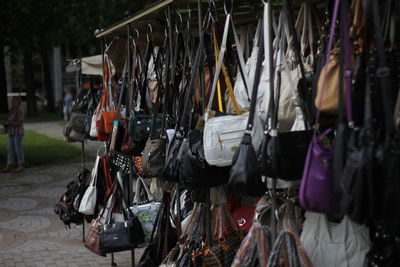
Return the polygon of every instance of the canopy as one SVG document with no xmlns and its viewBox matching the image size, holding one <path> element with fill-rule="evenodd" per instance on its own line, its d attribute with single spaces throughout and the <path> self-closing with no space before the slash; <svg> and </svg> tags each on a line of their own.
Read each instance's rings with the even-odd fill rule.
<svg viewBox="0 0 400 267">
<path fill-rule="evenodd" d="M 98 75 L 102 76 L 103 74 L 102 59 L 102 55 L 96 55 L 94 56 L 86 57 L 81 59 L 81 72 L 82 74 L 93 75 Z M 113 64 L 111 63 L 112 70 L 112 74 L 116 73 L 115 72 L 115 68 Z"/>
</svg>

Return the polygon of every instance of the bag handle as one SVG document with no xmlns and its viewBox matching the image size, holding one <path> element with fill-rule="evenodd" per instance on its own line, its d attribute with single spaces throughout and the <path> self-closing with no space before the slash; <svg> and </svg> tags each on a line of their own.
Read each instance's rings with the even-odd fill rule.
<svg viewBox="0 0 400 267">
<path fill-rule="evenodd" d="M 156 102 L 153 108 L 152 113 L 152 118 L 150 134 L 150 140 L 152 140 L 156 138 L 157 117 L 159 111 L 160 103 L 161 102 L 163 97 L 164 87 L 161 75 L 162 75 L 162 71 L 160 75 L 157 63 L 158 61 L 159 63 L 159 57 L 161 53 L 160 48 L 155 56 L 153 52 L 152 54 L 154 63 L 154 70 L 156 77 L 158 88 L 156 98 Z"/>
<path fill-rule="evenodd" d="M 136 187 L 135 194 L 133 201 L 134 204 L 137 204 L 141 202 L 140 198 L 140 194 L 141 188 L 142 186 L 144 188 L 147 196 L 147 199 L 151 202 L 155 201 L 148 187 L 143 178 L 139 176 L 137 179 L 136 183 Z"/>
<path fill-rule="evenodd" d="M 97 150 L 97 154 L 93 169 L 92 168 L 91 176 L 91 180 L 90 184 L 93 186 L 95 186 L 97 182 L 97 180 L 99 164 L 101 156 L 104 156 L 106 152 L 106 147 L 104 146 L 102 146 Z M 104 151 L 102 155 L 100 155 L 100 152 L 101 148 L 104 148 Z"/>
<path fill-rule="evenodd" d="M 191 98 L 195 90 L 194 89 L 194 82 L 200 66 L 200 64 L 203 60 L 204 54 L 203 50 L 204 44 L 204 32 L 201 36 L 196 54 L 194 65 L 191 72 L 191 76 L 189 82 L 186 86 L 187 90 L 185 90 L 184 103 L 184 107 L 180 121 L 179 126 L 179 130 L 183 136 L 185 132 L 186 126 L 190 117 L 189 110 L 191 110 L 192 103 L 191 102 Z"/>
<path fill-rule="evenodd" d="M 252 132 L 254 125 L 254 118 L 256 111 L 257 100 L 258 92 L 259 85 L 261 77 L 261 68 L 263 60 L 264 54 L 264 46 L 262 45 L 259 48 L 257 57 L 255 73 L 252 91 L 251 101 L 249 115 L 245 133 L 250 135 Z M 258 34 L 259 34 L 259 40 L 262 44 L 264 42 L 264 31 L 260 30 Z"/>
<path fill-rule="evenodd" d="M 230 26 L 234 27 L 230 13 L 228 13 L 226 18 L 223 35 L 221 44 L 221 48 L 219 52 L 218 61 L 216 69 L 214 75 L 211 93 L 207 107 L 205 115 L 205 121 L 207 121 L 209 117 L 209 113 L 212 107 L 212 103 L 214 98 L 217 84 L 222 67 L 223 63 L 224 56 L 227 48 L 227 42 L 229 31 Z M 232 102 L 236 101 L 232 87 L 227 86 L 229 91 L 230 96 L 232 100 Z M 242 51 L 238 42 L 236 45 L 238 51 Z M 240 54 L 238 56 L 243 58 L 243 54 L 238 53 Z M 248 80 L 248 78 L 246 78 L 242 77 L 244 81 Z M 244 58 L 243 60 L 239 60 L 240 62 L 244 62 Z M 243 65 L 241 69 L 245 69 Z M 226 77 L 228 76 L 223 75 Z M 239 113 L 236 114 L 240 114 L 240 111 Z"/>
<path fill-rule="evenodd" d="M 339 89 L 339 119 L 342 120 L 344 119 L 343 94 L 345 91 L 345 105 L 346 115 L 348 122 L 349 128 L 354 128 L 354 124 L 352 110 L 352 98 L 351 93 L 352 79 L 351 50 L 351 44 L 349 36 L 350 28 L 349 22 L 350 18 L 349 7 L 347 1 L 341 3 L 341 22 L 340 26 L 342 42 L 341 43 L 341 47 L 342 53 L 340 53 L 339 66 L 340 64 Z"/>
</svg>

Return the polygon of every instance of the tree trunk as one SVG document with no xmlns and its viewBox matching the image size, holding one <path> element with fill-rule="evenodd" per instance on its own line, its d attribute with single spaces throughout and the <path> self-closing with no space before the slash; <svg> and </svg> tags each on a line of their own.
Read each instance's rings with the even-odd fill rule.
<svg viewBox="0 0 400 267">
<path fill-rule="evenodd" d="M 47 51 L 44 47 L 42 50 L 41 48 L 41 58 L 43 66 L 44 84 L 44 88 L 46 93 L 47 99 L 47 110 L 50 112 L 55 112 L 55 109 L 54 96 L 51 78 L 50 68 L 48 55 Z"/>
<path fill-rule="evenodd" d="M 23 62 L 24 64 L 24 79 L 26 95 L 27 107 L 27 113 L 28 115 L 33 117 L 37 115 L 38 114 L 38 110 L 36 100 L 36 90 L 34 85 L 33 68 L 32 52 L 31 48 L 27 47 L 24 51 L 24 58 Z"/>
<path fill-rule="evenodd" d="M 8 107 L 7 88 L 7 82 L 6 77 L 5 66 L 4 47 L 2 46 L 0 46 L 0 113 L 7 113 L 8 111 Z"/>
</svg>

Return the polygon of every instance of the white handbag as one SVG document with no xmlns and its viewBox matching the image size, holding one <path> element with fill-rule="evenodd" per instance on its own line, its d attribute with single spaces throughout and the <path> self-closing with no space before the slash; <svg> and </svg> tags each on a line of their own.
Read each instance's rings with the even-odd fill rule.
<svg viewBox="0 0 400 267">
<path fill-rule="evenodd" d="M 84 194 L 80 203 L 79 210 L 80 213 L 87 215 L 93 215 L 95 211 L 97 200 L 97 187 L 96 187 L 98 172 L 100 157 L 99 153 L 97 153 L 97 155 L 94 166 L 91 173 L 91 178 L 90 183 Z"/>
<path fill-rule="evenodd" d="M 297 85 L 300 79 L 299 70 L 286 62 L 288 56 L 289 56 L 291 49 L 287 52 L 280 49 L 285 46 L 281 44 L 286 38 L 286 45 L 291 48 L 291 40 L 288 34 L 288 26 L 285 17 L 285 13 L 280 14 L 278 27 L 274 27 L 278 37 L 280 32 L 284 32 L 283 40 L 281 40 L 277 37 L 274 41 L 274 57 L 276 60 L 274 83 L 275 86 L 278 86 L 278 79 L 280 79 L 280 86 L 279 84 L 280 93 L 278 111 L 279 131 L 290 131 L 296 118 L 295 107 Z M 268 112 L 270 99 L 269 86 L 269 79 L 265 78 L 261 80 L 267 85 L 263 86 L 265 91 L 262 106 L 262 110 L 266 113 Z M 265 24 L 263 28 L 266 28 Z"/>
<path fill-rule="evenodd" d="M 251 54 L 246 63 L 245 68 L 243 68 L 244 73 L 248 76 L 247 83 L 248 91 L 246 90 L 242 75 L 238 72 L 234 88 L 234 94 L 238 105 L 241 110 L 245 111 L 249 111 L 250 105 L 250 97 L 252 94 L 253 83 L 255 74 L 255 66 L 257 61 L 257 57 L 259 48 L 259 34 L 258 34 L 261 29 L 261 22 L 259 21 L 255 35 L 255 37 L 253 42 L 253 46 Z M 258 94 L 257 98 L 259 102 L 262 100 L 264 94 L 264 90 L 258 90 Z M 232 110 L 230 101 L 228 101 L 229 110 Z"/>
<path fill-rule="evenodd" d="M 333 223 L 329 222 L 325 214 L 318 213 L 306 212 L 306 218 L 300 239 L 304 249 L 308 256 L 313 266 L 336 267 L 360 267 L 364 266 L 365 257 L 370 248 L 369 232 L 367 227 L 352 222 L 346 215 L 340 223 Z"/>
<path fill-rule="evenodd" d="M 96 138 L 98 135 L 96 124 L 96 122 L 99 118 L 99 115 L 100 103 L 99 101 L 98 105 L 95 110 L 92 116 L 91 121 L 90 131 L 89 135 L 92 137 Z"/>
<path fill-rule="evenodd" d="M 218 57 L 218 61 L 213 81 L 211 94 L 205 115 L 205 123 L 203 139 L 204 151 L 205 157 L 208 164 L 222 167 L 231 165 L 233 156 L 235 152 L 238 148 L 246 128 L 249 112 L 239 115 L 230 115 L 210 118 L 210 112 L 215 92 L 225 53 L 228 34 L 230 25 L 234 28 L 232 19 L 230 14 L 228 14 L 226 19 L 220 52 Z M 243 71 L 244 69 L 244 61 L 242 51 L 239 43 L 236 43 L 240 64 L 243 64 Z M 235 42 L 239 40 L 235 34 Z M 248 80 L 245 74 L 244 81 Z"/>
</svg>

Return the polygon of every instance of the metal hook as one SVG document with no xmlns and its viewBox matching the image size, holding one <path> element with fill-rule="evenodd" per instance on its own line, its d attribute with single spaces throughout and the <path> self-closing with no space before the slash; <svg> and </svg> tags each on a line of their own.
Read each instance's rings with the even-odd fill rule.
<svg viewBox="0 0 400 267">
<path fill-rule="evenodd" d="M 151 24 L 148 24 L 148 29 L 149 31 L 147 33 L 147 41 L 149 42 L 150 41 L 149 34 L 149 32 L 152 36 L 153 30 Z"/>
<path fill-rule="evenodd" d="M 177 34 L 178 32 L 179 34 L 179 29 L 182 28 L 183 22 L 182 15 L 179 13 L 177 13 L 177 17 L 178 17 L 180 22 L 180 26 L 178 29 L 178 20 L 176 20 L 175 29 Z"/>
<path fill-rule="evenodd" d="M 190 22 L 191 20 L 191 13 L 190 4 L 188 4 L 188 14 L 187 25 L 187 29 L 190 30 L 191 28 Z"/>
<path fill-rule="evenodd" d="M 114 40 L 118 40 L 120 38 L 118 36 L 114 36 L 114 37 L 109 44 L 110 45 L 106 45 L 105 49 L 105 53 L 108 51 L 112 44 L 113 44 Z"/>
<path fill-rule="evenodd" d="M 231 3 L 229 12 L 228 12 L 226 4 L 226 0 L 224 0 L 224 11 L 226 15 L 232 14 L 233 8 L 233 0 L 231 0 Z"/>
<path fill-rule="evenodd" d="M 137 38 L 139 39 L 140 35 L 138 30 L 135 28 L 134 30 L 134 34 L 135 32 L 137 36 L 136 37 Z M 136 46 L 136 43 L 135 38 L 134 36 L 130 37 L 132 38 L 133 45 Z"/>
</svg>

